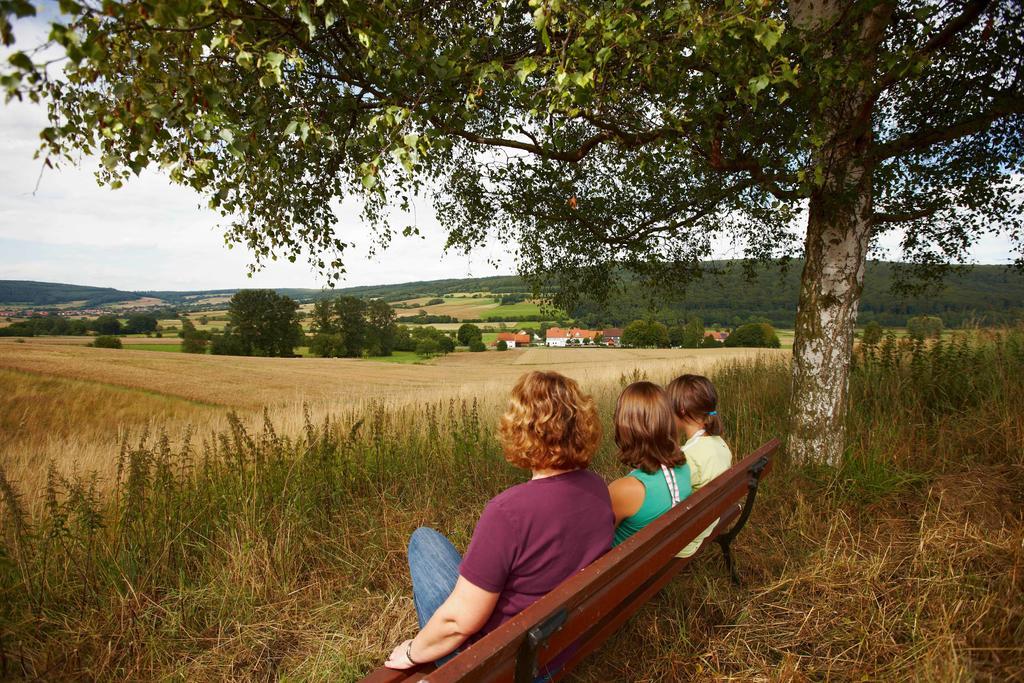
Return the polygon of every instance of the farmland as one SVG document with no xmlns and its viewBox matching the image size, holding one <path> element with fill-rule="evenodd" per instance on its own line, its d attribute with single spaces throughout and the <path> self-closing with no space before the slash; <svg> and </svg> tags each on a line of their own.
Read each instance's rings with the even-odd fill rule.
<svg viewBox="0 0 1024 683">
<path fill-rule="evenodd" d="M 656 375 L 679 370 L 706 371 L 720 362 L 787 353 L 738 349 L 698 350 L 553 349 L 535 348 L 473 354 L 460 352 L 424 363 L 413 354 L 398 354 L 384 362 L 364 359 L 276 358 L 218 356 L 152 352 L 143 348 L 169 352 L 172 340 L 129 337 L 123 350 L 86 348 L 87 338 L 31 338 L 22 343 L 0 338 L 0 412 L 9 422 L 0 443 L 0 462 L 18 462 L 19 474 L 38 482 L 45 474 L 45 463 L 52 460 L 65 468 L 77 466 L 110 474 L 118 439 L 149 427 L 165 429 L 177 439 L 189 426 L 202 429 L 222 427 L 229 409 L 253 420 L 265 408 L 288 429 L 300 429 L 304 405 L 316 416 L 355 411 L 371 403 L 395 406 L 480 397 L 497 403 L 519 375 L 528 370 L 556 368 L 588 384 L 617 383 L 621 375 L 638 371 Z"/>
</svg>

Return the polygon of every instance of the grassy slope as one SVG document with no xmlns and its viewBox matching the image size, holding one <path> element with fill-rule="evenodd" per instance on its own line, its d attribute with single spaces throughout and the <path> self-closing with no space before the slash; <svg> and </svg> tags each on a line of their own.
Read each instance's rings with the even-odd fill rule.
<svg viewBox="0 0 1024 683">
<path fill-rule="evenodd" d="M 504 398 L 485 392 L 480 403 L 446 403 L 341 416 L 329 426 L 312 422 L 303 433 L 278 434 L 271 426 L 247 433 L 238 425 L 189 449 L 165 450 L 156 443 L 129 451 L 116 498 L 90 498 L 88 485 L 53 481 L 56 502 L 48 512 L 12 525 L 9 508 L 0 564 L 0 624 L 10 675 L 34 678 L 139 678 L 356 680 L 415 628 L 404 551 L 408 533 L 419 524 L 435 525 L 464 549 L 484 501 L 524 476 L 503 463 L 491 428 Z M 733 588 L 712 551 L 661 594 L 572 677 L 577 681 L 790 680 L 1011 680 L 1024 676 L 1024 519 L 1024 335 L 1018 333 L 975 350 L 954 344 L 900 358 L 890 349 L 852 377 L 849 460 L 838 472 L 781 461 L 761 490 L 751 523 L 736 543 L 744 588 Z M 722 368 L 715 376 L 729 441 L 739 454 L 785 429 L 787 369 L 781 362 Z M 588 384 L 607 419 L 620 385 L 614 381 Z M 622 474 L 607 438 L 594 467 L 607 478 Z"/>
</svg>

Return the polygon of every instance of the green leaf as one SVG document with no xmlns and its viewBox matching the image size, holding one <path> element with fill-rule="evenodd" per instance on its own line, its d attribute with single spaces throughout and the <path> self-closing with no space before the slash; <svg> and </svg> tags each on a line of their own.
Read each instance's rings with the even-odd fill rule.
<svg viewBox="0 0 1024 683">
<path fill-rule="evenodd" d="M 235 60 L 238 65 L 247 70 L 251 69 L 253 65 L 253 54 L 245 50 L 240 50 L 236 56 Z"/>
<path fill-rule="evenodd" d="M 12 54 L 8 59 L 11 65 L 24 71 L 33 71 L 34 66 L 30 58 L 23 52 L 18 51 Z"/>
<path fill-rule="evenodd" d="M 268 52 L 263 57 L 263 62 L 274 68 L 279 68 L 285 58 L 283 54 L 276 52 Z"/>
<path fill-rule="evenodd" d="M 516 63 L 517 73 L 517 77 L 520 83 L 524 83 L 531 73 L 537 70 L 538 66 L 537 62 L 531 56 L 520 60 Z"/>
<path fill-rule="evenodd" d="M 363 176 L 361 182 L 363 187 L 368 190 L 373 188 L 377 183 L 377 177 L 374 175 L 367 175 Z"/>
<path fill-rule="evenodd" d="M 756 96 L 760 92 L 766 88 L 769 85 L 770 81 L 768 75 L 762 75 L 749 79 L 748 88 L 752 94 Z"/>
<path fill-rule="evenodd" d="M 229 144 L 234 143 L 234 135 L 231 130 L 226 128 L 222 128 L 219 132 L 219 137 L 223 140 Z"/>
</svg>

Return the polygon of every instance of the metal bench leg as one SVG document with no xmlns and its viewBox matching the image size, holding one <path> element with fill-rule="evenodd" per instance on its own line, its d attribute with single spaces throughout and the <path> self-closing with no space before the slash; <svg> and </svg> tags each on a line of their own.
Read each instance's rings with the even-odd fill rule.
<svg viewBox="0 0 1024 683">
<path fill-rule="evenodd" d="M 534 679 L 539 673 L 537 660 L 540 649 L 554 633 L 562 627 L 567 620 L 568 612 L 564 608 L 559 610 L 543 622 L 528 631 L 517 656 L 514 682 L 519 683 L 532 683 Z"/>
<path fill-rule="evenodd" d="M 736 523 L 729 531 L 719 535 L 716 539 L 722 550 L 723 558 L 732 580 L 736 586 L 740 586 L 741 582 L 731 554 L 731 543 L 744 526 L 751 513 L 756 495 L 761 475 L 767 465 L 767 458 L 762 457 L 747 470 L 750 477 L 748 484 L 748 493 L 740 516 Z"/>
<path fill-rule="evenodd" d="M 718 537 L 717 541 L 721 548 L 724 561 L 734 585 L 738 587 L 742 585 L 732 557 L 730 546 L 732 537 Z"/>
</svg>

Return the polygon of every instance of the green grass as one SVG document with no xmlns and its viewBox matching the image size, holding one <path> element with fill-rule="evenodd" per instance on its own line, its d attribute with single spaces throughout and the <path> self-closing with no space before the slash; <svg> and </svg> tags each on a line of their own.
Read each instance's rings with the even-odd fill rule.
<svg viewBox="0 0 1024 683">
<path fill-rule="evenodd" d="M 393 351 L 391 356 L 375 356 L 363 358 L 364 360 L 381 362 L 407 364 L 425 363 L 425 359 L 419 356 L 415 352 L 407 351 Z"/>
<path fill-rule="evenodd" d="M 494 429 L 506 397 L 487 394 L 478 401 L 455 401 L 390 409 L 345 410 L 293 433 L 234 419 L 222 433 L 197 435 L 190 443 L 172 445 L 157 432 L 110 452 L 119 464 L 116 482 L 99 482 L 87 473 L 66 476 L 52 469 L 48 486 L 29 503 L 0 464 L 0 641 L 5 679 L 358 680 L 415 628 L 405 553 L 409 532 L 425 524 L 441 529 L 464 549 L 485 501 L 528 476 L 504 463 Z M 1024 481 L 1024 330 L 928 345 L 893 344 L 860 357 L 850 381 L 847 460 L 838 468 L 790 462 L 783 452 L 761 487 L 751 519 L 733 547 L 745 585 L 733 588 L 712 547 L 572 675 L 575 681 L 753 680 L 772 670 L 773 680 L 1015 680 L 1023 673 L 1024 633 L 1020 628 Z M 784 361 L 725 365 L 714 374 L 727 440 L 738 455 L 786 431 L 789 367 Z M 606 435 L 592 469 L 608 479 L 625 474 L 610 438 L 610 420 L 620 384 L 588 384 L 604 418 Z"/>
<path fill-rule="evenodd" d="M 529 316 L 538 316 L 542 314 L 541 308 L 537 304 L 529 302 L 521 302 L 516 304 L 504 305 L 485 311 L 481 314 L 481 318 L 485 320 L 515 320 L 520 317 Z"/>
<path fill-rule="evenodd" d="M 122 349 L 149 351 L 166 352 L 181 352 L 181 343 L 168 342 L 159 344 L 139 344 L 123 343 Z"/>
</svg>

